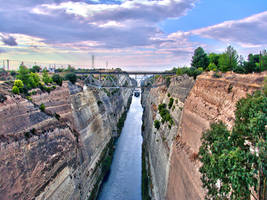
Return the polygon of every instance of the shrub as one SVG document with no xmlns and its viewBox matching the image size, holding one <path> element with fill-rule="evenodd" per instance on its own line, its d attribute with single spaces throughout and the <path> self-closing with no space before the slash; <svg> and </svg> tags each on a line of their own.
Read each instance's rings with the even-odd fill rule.
<svg viewBox="0 0 267 200">
<path fill-rule="evenodd" d="M 40 108 L 40 109 L 43 113 L 45 110 L 45 105 L 42 103 L 39 108 Z"/>
<path fill-rule="evenodd" d="M 163 123 L 167 122 L 165 121 L 169 122 L 170 125 L 174 125 L 172 124 L 174 123 L 172 118 L 169 112 L 166 108 L 166 104 L 160 104 L 158 107 L 159 112 L 162 119 L 161 120 L 162 124 Z"/>
<path fill-rule="evenodd" d="M 22 64 L 19 68 L 17 78 L 18 79 L 22 81 L 25 86 L 26 84 L 26 87 L 30 86 L 29 81 L 29 71 L 27 67 L 23 65 Z"/>
<path fill-rule="evenodd" d="M 222 77 L 221 73 L 219 72 L 214 72 L 213 75 L 214 78 L 218 78 Z"/>
<path fill-rule="evenodd" d="M 17 75 L 16 71 L 12 70 L 10 73 L 10 75 L 14 77 L 15 76 Z"/>
<path fill-rule="evenodd" d="M 98 106 L 99 106 L 104 103 L 100 100 L 97 101 Z"/>
<path fill-rule="evenodd" d="M 39 86 L 40 82 L 40 78 L 38 74 L 39 73 L 35 73 L 31 72 L 30 74 L 30 78 L 31 76 L 32 78 L 35 83 L 33 83 L 37 86 L 35 87 Z"/>
<path fill-rule="evenodd" d="M 55 112 L 55 117 L 58 121 L 60 119 L 60 115 L 56 113 Z"/>
<path fill-rule="evenodd" d="M 69 73 L 65 75 L 65 80 L 69 80 L 72 84 L 75 84 L 77 80 L 77 77 L 75 73 Z"/>
<path fill-rule="evenodd" d="M 42 77 L 43 75 L 42 79 L 45 84 L 53 83 L 52 82 L 53 80 L 52 79 L 49 75 L 47 70 L 43 70 Z"/>
<path fill-rule="evenodd" d="M 172 98 L 171 97 L 168 105 L 168 107 L 170 110 L 173 104 L 174 100 L 173 98 Z"/>
<path fill-rule="evenodd" d="M 52 77 L 53 83 L 54 81 L 57 85 L 62 86 L 62 84 L 63 78 L 58 74 L 54 74 Z"/>
<path fill-rule="evenodd" d="M 41 71 L 41 67 L 36 65 L 34 66 L 29 70 L 34 73 L 39 72 Z"/>
<path fill-rule="evenodd" d="M 15 86 L 20 89 L 22 89 L 24 86 L 23 82 L 20 80 L 15 80 L 14 85 Z"/>
<path fill-rule="evenodd" d="M 12 89 L 12 92 L 15 94 L 19 94 L 20 92 L 19 88 L 18 87 L 14 85 Z"/>
<path fill-rule="evenodd" d="M 217 66 L 213 63 L 210 63 L 208 67 L 208 70 L 211 71 L 217 70 Z"/>
<path fill-rule="evenodd" d="M 154 127 L 157 129 L 161 128 L 160 127 L 160 121 L 159 120 L 155 120 L 154 123 Z"/>
<path fill-rule="evenodd" d="M 6 96 L 0 93 L 0 103 L 2 103 L 6 100 L 7 100 Z"/>
<path fill-rule="evenodd" d="M 169 92 L 167 96 L 170 97 L 170 93 Z"/>
<path fill-rule="evenodd" d="M 166 82 L 166 86 L 169 87 L 169 86 L 171 82 L 171 81 L 170 77 L 167 77 Z"/>
</svg>

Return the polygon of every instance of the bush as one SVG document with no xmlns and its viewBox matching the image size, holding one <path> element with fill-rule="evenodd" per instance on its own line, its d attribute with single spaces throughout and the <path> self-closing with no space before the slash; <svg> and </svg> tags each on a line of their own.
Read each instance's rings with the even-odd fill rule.
<svg viewBox="0 0 267 200">
<path fill-rule="evenodd" d="M 0 103 L 2 103 L 6 100 L 7 100 L 6 96 L 0 93 Z"/>
<path fill-rule="evenodd" d="M 10 73 L 10 75 L 14 77 L 15 76 L 17 75 L 16 71 L 12 70 Z"/>
<path fill-rule="evenodd" d="M 39 108 L 40 108 L 40 109 L 43 113 L 45 110 L 45 105 L 42 103 Z"/>
<path fill-rule="evenodd" d="M 14 85 L 15 86 L 19 88 L 20 89 L 22 89 L 24 86 L 23 82 L 20 80 L 15 80 Z"/>
<path fill-rule="evenodd" d="M 217 70 L 217 66 L 213 63 L 210 63 L 208 67 L 209 72 L 210 71 L 213 71 Z"/>
<path fill-rule="evenodd" d="M 170 97 L 170 93 L 169 92 L 167 96 Z"/>
<path fill-rule="evenodd" d="M 160 127 L 160 121 L 159 120 L 155 120 L 154 123 L 154 127 L 157 129 L 161 128 Z"/>
<path fill-rule="evenodd" d="M 58 120 L 60 120 L 60 115 L 56 113 L 55 114 L 55 118 Z"/>
<path fill-rule="evenodd" d="M 104 103 L 100 100 L 97 101 L 98 106 L 99 106 Z"/>
<path fill-rule="evenodd" d="M 53 80 L 52 79 L 49 75 L 47 70 L 44 70 L 42 74 L 43 77 L 42 78 L 43 82 L 46 84 L 52 83 Z"/>
<path fill-rule="evenodd" d="M 170 110 L 174 102 L 174 99 L 172 98 L 171 97 L 168 105 L 168 107 Z"/>
<path fill-rule="evenodd" d="M 72 84 L 75 84 L 77 80 L 77 77 L 75 73 L 69 73 L 65 75 L 65 80 L 69 80 Z"/>
<path fill-rule="evenodd" d="M 171 82 L 171 81 L 170 77 L 167 77 L 166 82 L 166 86 L 169 87 L 169 86 Z"/>
<path fill-rule="evenodd" d="M 158 107 L 159 112 L 162 119 L 161 122 L 164 123 L 167 121 L 167 123 L 168 121 L 170 125 L 174 125 L 172 124 L 174 123 L 172 118 L 169 112 L 166 108 L 166 104 L 160 104 Z"/>
<path fill-rule="evenodd" d="M 62 86 L 63 79 L 60 75 L 56 74 L 55 73 L 52 77 L 53 83 L 54 81 L 57 85 Z"/>
<path fill-rule="evenodd" d="M 18 87 L 14 85 L 12 89 L 12 92 L 15 94 L 19 94 L 20 92 L 19 88 Z"/>
<path fill-rule="evenodd" d="M 34 73 L 39 72 L 41 71 L 41 67 L 36 65 L 34 66 L 29 70 Z"/>
</svg>

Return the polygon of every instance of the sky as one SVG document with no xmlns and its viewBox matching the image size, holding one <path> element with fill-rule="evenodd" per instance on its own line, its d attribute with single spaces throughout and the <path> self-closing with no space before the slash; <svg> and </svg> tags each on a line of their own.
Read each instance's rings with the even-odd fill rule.
<svg viewBox="0 0 267 200">
<path fill-rule="evenodd" d="M 10 68 L 18 68 L 18 62 L 24 61 L 24 63 L 31 65 L 35 63 L 42 65 L 55 64 L 70 64 L 76 67 L 87 68 L 92 66 L 92 55 L 94 55 L 95 68 L 114 68 L 119 67 L 125 70 L 164 70 L 176 67 L 189 66 L 195 49 L 200 46 L 208 53 L 212 52 L 221 53 L 231 44 L 238 52 L 246 58 L 249 53 L 258 53 L 267 47 L 267 0 L 261 0 L 127 0 L 7 0 L 0 0 L 0 67 L 4 60 L 10 59 Z"/>
</svg>

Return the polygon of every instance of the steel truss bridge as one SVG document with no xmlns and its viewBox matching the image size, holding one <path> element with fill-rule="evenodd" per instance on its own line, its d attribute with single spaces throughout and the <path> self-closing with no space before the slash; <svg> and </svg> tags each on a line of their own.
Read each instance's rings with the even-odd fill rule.
<svg viewBox="0 0 267 200">
<path fill-rule="evenodd" d="M 158 87 L 166 84 L 166 79 L 162 78 L 155 83 L 155 80 L 156 76 L 169 76 L 177 74 L 174 72 L 170 72 L 148 71 L 107 71 L 93 70 L 95 71 L 81 72 L 75 72 L 77 76 L 82 76 L 87 86 L 98 88 L 105 88 L 109 89 L 115 88 L 113 89 L 120 88 L 131 88 L 152 87 Z M 134 76 L 135 81 L 127 82 L 126 78 L 130 76 Z M 141 83 L 142 84 L 138 84 L 137 80 Z"/>
</svg>

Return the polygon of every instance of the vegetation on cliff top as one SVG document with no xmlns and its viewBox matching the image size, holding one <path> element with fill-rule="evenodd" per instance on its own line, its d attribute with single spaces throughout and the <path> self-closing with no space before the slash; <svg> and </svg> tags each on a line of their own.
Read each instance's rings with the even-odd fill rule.
<svg viewBox="0 0 267 200">
<path fill-rule="evenodd" d="M 254 199 L 263 200 L 266 194 L 267 164 L 267 133 L 266 129 L 267 123 L 267 96 L 262 92 L 256 92 L 256 93 L 238 101 L 235 114 L 235 123 L 232 131 L 227 130 L 226 126 L 221 122 L 212 124 L 210 129 L 205 132 L 204 133 L 201 140 L 202 144 L 199 150 L 199 158 L 203 165 L 200 169 L 202 175 L 201 179 L 204 187 L 209 192 L 205 195 L 207 199 L 250 199 L 251 195 L 256 197 Z"/>
<path fill-rule="evenodd" d="M 42 91 L 49 92 L 57 87 L 53 85 L 50 87 L 49 85 L 54 82 L 59 85 L 62 85 L 62 79 L 59 75 L 55 75 L 51 78 L 47 70 L 45 68 L 42 72 L 42 78 L 39 77 L 41 76 L 37 73 L 41 71 L 40 67 L 36 66 L 30 69 L 23 65 L 22 64 L 19 68 L 12 90 L 13 93 L 18 94 L 22 93 L 26 95 L 27 96 L 32 94 L 27 92 L 28 91 L 35 88 L 40 88 Z"/>
<path fill-rule="evenodd" d="M 199 75 L 204 71 L 214 71 L 215 73 L 219 71 L 223 72 L 232 71 L 238 73 L 245 74 L 255 72 L 261 72 L 267 70 L 267 51 L 265 50 L 258 54 L 249 54 L 246 61 L 242 56 L 239 56 L 236 50 L 232 46 L 228 46 L 224 52 L 219 54 L 215 53 L 211 53 L 209 54 L 205 53 L 204 49 L 200 47 L 194 50 L 194 54 L 192 58 L 191 67 L 173 68 L 172 72 L 173 70 L 178 75 L 186 74 L 195 78 Z"/>
</svg>

